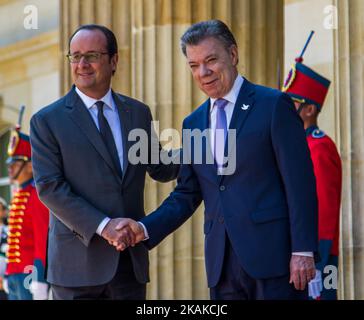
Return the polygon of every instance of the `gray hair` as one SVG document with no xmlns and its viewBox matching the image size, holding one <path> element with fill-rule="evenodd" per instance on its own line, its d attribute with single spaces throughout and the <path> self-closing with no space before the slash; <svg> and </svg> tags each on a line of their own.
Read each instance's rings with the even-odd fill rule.
<svg viewBox="0 0 364 320">
<path fill-rule="evenodd" d="M 209 20 L 197 23 L 188 28 L 186 32 L 182 35 L 180 43 L 183 54 L 186 56 L 186 49 L 187 45 L 196 45 L 207 38 L 211 37 L 220 40 L 227 50 L 233 45 L 237 46 L 237 43 L 232 33 L 228 27 L 225 23 L 219 20 Z"/>
</svg>

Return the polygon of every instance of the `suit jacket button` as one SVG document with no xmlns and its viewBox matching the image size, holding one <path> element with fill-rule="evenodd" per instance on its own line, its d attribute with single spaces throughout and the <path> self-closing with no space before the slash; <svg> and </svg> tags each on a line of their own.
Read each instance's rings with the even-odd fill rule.
<svg viewBox="0 0 364 320">
<path fill-rule="evenodd" d="M 224 217 L 220 216 L 218 219 L 219 223 L 222 224 L 224 223 Z"/>
<path fill-rule="evenodd" d="M 220 191 L 225 191 L 225 186 L 223 185 L 221 186 L 220 187 Z"/>
</svg>

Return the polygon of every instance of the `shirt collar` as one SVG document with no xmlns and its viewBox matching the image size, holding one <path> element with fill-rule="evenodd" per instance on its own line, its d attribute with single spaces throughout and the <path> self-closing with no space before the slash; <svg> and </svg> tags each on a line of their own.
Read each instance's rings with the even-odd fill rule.
<svg viewBox="0 0 364 320">
<path fill-rule="evenodd" d="M 244 81 L 243 77 L 240 75 L 238 75 L 235 80 L 232 89 L 223 97 L 221 97 L 234 105 L 235 105 L 236 102 L 242 85 Z M 214 108 L 214 104 L 217 99 L 218 98 L 210 98 L 210 112 L 212 112 Z"/>
<path fill-rule="evenodd" d="M 317 128 L 318 130 L 318 126 L 317 125 L 313 125 L 309 127 L 305 130 L 306 132 L 306 136 L 310 136 Z"/>
<path fill-rule="evenodd" d="M 111 87 L 108 91 L 105 96 L 100 99 L 95 99 L 90 97 L 85 94 L 80 90 L 76 87 L 75 89 L 77 93 L 80 97 L 83 102 L 87 108 L 88 109 L 92 108 L 95 104 L 97 101 L 101 101 L 105 103 L 105 105 L 114 110 L 114 106 L 112 96 L 112 94 Z"/>
</svg>

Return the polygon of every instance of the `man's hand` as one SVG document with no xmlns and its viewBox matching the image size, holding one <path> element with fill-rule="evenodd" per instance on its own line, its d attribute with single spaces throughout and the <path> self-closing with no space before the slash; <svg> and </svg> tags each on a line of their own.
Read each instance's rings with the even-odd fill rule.
<svg viewBox="0 0 364 320">
<path fill-rule="evenodd" d="M 142 241 L 145 239 L 145 236 L 143 227 L 137 222 L 133 220 L 128 218 L 125 218 L 120 221 L 116 227 L 116 231 L 121 232 L 126 229 L 130 229 L 132 232 L 134 236 L 134 240 L 133 245 Z M 125 248 L 118 244 L 116 247 L 117 250 L 120 251 L 124 250 Z"/>
<path fill-rule="evenodd" d="M 290 279 L 289 283 L 293 283 L 296 290 L 304 290 L 307 283 L 315 277 L 315 271 L 316 271 L 315 267 L 314 258 L 312 257 L 302 256 L 296 255 L 292 255 L 290 263 Z"/>
<path fill-rule="evenodd" d="M 110 220 L 106 225 L 101 234 L 101 236 L 109 242 L 109 244 L 113 245 L 121 250 L 121 251 L 125 249 L 129 246 L 134 246 L 136 242 L 134 233 L 128 225 L 127 225 L 121 229 L 117 230 L 117 226 L 125 220 L 131 220 L 124 218 L 116 218 Z"/>
</svg>

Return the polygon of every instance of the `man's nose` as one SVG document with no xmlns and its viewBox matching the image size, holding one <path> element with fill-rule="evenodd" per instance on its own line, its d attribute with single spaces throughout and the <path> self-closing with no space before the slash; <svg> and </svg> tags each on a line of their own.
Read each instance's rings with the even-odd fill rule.
<svg viewBox="0 0 364 320">
<path fill-rule="evenodd" d="M 79 62 L 78 61 L 78 65 L 82 67 L 83 66 L 87 65 L 88 67 L 89 63 L 85 57 L 86 56 L 82 56 Z"/>
<path fill-rule="evenodd" d="M 201 78 L 202 77 L 207 76 L 211 74 L 211 70 L 204 64 L 201 64 L 200 66 L 200 70 L 199 70 Z"/>
</svg>

